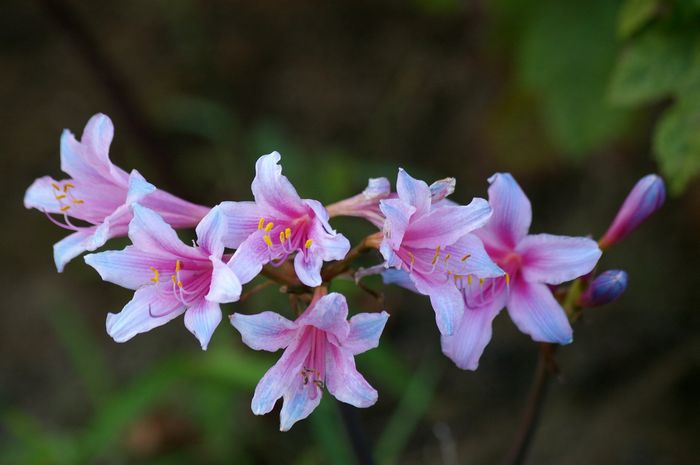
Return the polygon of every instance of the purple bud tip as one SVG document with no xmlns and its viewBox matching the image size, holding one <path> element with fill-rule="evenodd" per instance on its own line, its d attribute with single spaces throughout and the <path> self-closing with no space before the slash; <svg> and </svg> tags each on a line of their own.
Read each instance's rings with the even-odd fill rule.
<svg viewBox="0 0 700 465">
<path fill-rule="evenodd" d="M 666 195 L 665 184 L 659 176 L 651 174 L 640 179 L 628 195 L 610 227 L 599 242 L 600 248 L 606 248 L 619 241 L 637 228 L 643 222 L 663 205 Z"/>
<path fill-rule="evenodd" d="M 581 297 L 579 302 L 582 307 L 593 307 L 605 305 L 617 299 L 625 290 L 627 286 L 627 273 L 622 270 L 609 270 L 602 273 L 594 279 Z"/>
</svg>

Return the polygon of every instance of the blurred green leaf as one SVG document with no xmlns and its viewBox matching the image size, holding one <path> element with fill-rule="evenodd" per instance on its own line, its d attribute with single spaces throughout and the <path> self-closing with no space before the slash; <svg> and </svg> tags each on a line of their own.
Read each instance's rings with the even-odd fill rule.
<svg viewBox="0 0 700 465">
<path fill-rule="evenodd" d="M 668 178 L 671 191 L 678 194 L 685 188 L 690 179 L 700 173 L 700 98 L 696 94 L 694 97 L 678 101 L 670 110 L 666 111 L 657 126 L 654 137 L 654 149 L 655 155 L 661 167 L 662 173 Z"/>
<path fill-rule="evenodd" d="M 53 312 L 48 312 L 50 322 L 61 344 L 66 350 L 70 359 L 85 387 L 94 407 L 98 408 L 108 395 L 111 385 L 111 372 L 107 369 L 108 365 L 103 353 L 82 319 L 73 310 L 66 306 L 58 305 Z"/>
<path fill-rule="evenodd" d="M 551 139 L 561 151 L 569 155 L 580 156 L 598 148 L 623 132 L 627 126 L 629 113 L 613 107 L 605 100 L 607 84 L 616 54 L 615 24 L 619 2 L 607 0 L 595 0 L 584 2 L 566 2 L 548 0 L 532 6 L 531 19 L 520 42 L 519 59 L 519 72 L 522 84 L 536 94 L 541 101 L 544 123 Z"/>
<path fill-rule="evenodd" d="M 419 367 L 412 376 L 408 384 L 403 386 L 403 392 L 397 408 L 390 418 L 388 423 L 377 442 L 375 455 L 378 462 L 383 465 L 390 465 L 398 463 L 402 453 L 408 443 L 420 420 L 425 414 L 434 396 L 434 392 L 440 375 L 439 365 L 431 354 L 426 354 Z"/>
<path fill-rule="evenodd" d="M 636 32 L 653 18 L 658 8 L 659 4 L 659 0 L 626 0 L 621 8 L 618 23 L 618 33 L 620 37 L 627 38 Z"/>
<path fill-rule="evenodd" d="M 355 461 L 353 453 L 348 443 L 348 439 L 342 424 L 338 409 L 335 404 L 336 400 L 330 396 L 326 395 L 322 399 L 320 404 L 309 418 L 311 425 L 312 431 L 316 441 L 324 452 L 325 459 L 323 463 L 338 465 L 355 465 Z"/>
<path fill-rule="evenodd" d="M 650 30 L 631 42 L 621 56 L 615 68 L 611 78 L 609 96 L 612 103 L 622 105 L 638 105 L 648 103 L 667 95 L 677 88 L 689 66 L 689 59 L 690 43 L 687 35 Z"/>
</svg>

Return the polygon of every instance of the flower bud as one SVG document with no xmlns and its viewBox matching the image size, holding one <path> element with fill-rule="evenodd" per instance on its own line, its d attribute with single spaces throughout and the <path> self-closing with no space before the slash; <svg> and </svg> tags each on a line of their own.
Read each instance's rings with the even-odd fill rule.
<svg viewBox="0 0 700 465">
<path fill-rule="evenodd" d="M 390 183 L 387 178 L 370 178 L 367 187 L 360 193 L 356 195 L 327 206 L 326 208 L 330 217 L 341 216 L 348 216 L 364 218 L 380 228 L 383 224 L 384 218 L 379 209 L 379 201 L 388 197 L 391 195 Z"/>
<path fill-rule="evenodd" d="M 621 240 L 634 230 L 652 214 L 662 206 L 665 200 L 665 188 L 663 180 L 658 175 L 647 175 L 638 181 L 625 200 L 610 227 L 599 242 L 600 248 L 606 248 Z"/>
<path fill-rule="evenodd" d="M 431 199 L 431 203 L 435 204 L 453 193 L 456 185 L 456 178 L 449 177 L 437 181 L 430 185 Z"/>
<path fill-rule="evenodd" d="M 622 270 L 609 270 L 602 273 L 593 280 L 587 289 L 580 298 L 579 303 L 582 307 L 593 307 L 605 305 L 617 299 L 625 290 L 627 286 L 627 273 Z"/>
</svg>

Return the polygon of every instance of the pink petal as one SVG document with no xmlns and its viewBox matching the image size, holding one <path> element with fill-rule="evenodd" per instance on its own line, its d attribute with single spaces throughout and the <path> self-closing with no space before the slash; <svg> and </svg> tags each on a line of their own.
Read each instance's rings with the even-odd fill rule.
<svg viewBox="0 0 700 465">
<path fill-rule="evenodd" d="M 388 245 L 390 249 L 398 250 L 401 245 L 405 233 L 408 227 L 410 219 L 416 211 L 414 207 L 400 199 L 389 199 L 380 201 L 380 209 L 386 218 L 383 229 L 384 233 L 384 242 Z"/>
<path fill-rule="evenodd" d="M 255 415 L 263 415 L 270 412 L 279 398 L 283 396 L 290 386 L 302 381 L 301 372 L 305 359 L 309 352 L 310 348 L 307 340 L 297 340 L 288 347 L 276 364 L 267 371 L 256 387 L 254 395 L 251 403 L 251 409 Z"/>
<path fill-rule="evenodd" d="M 278 163 L 281 157 L 278 152 L 273 152 L 267 155 L 261 156 L 256 163 L 256 176 L 252 183 L 252 191 L 257 205 L 268 215 L 290 219 L 301 217 L 306 213 L 305 205 L 288 179 L 282 175 L 282 168 Z"/>
<path fill-rule="evenodd" d="M 602 254 L 596 242 L 588 238 L 580 237 L 557 236 L 546 234 L 526 236 L 518 245 L 516 251 L 522 256 L 522 273 L 526 281 L 545 283 L 554 285 L 577 278 L 588 273 L 594 268 Z"/>
<path fill-rule="evenodd" d="M 493 214 L 488 224 L 477 233 L 487 246 L 497 249 L 506 250 L 512 250 L 522 238 L 526 236 L 530 226 L 532 215 L 530 202 L 514 178 L 508 173 L 498 173 L 489 178 L 490 187 L 488 191 L 489 195 L 489 202 L 493 210 Z"/>
<path fill-rule="evenodd" d="M 495 264 L 487 253 L 481 240 L 474 234 L 468 234 L 461 238 L 453 245 L 446 248 L 445 252 L 450 254 L 449 268 L 453 274 L 462 276 L 473 275 L 479 278 L 493 278 L 505 275 L 503 270 Z"/>
<path fill-rule="evenodd" d="M 219 324 L 222 318 L 221 310 L 218 303 L 209 301 L 204 299 L 198 299 L 185 313 L 184 321 L 187 328 L 199 341 L 202 349 L 206 350 L 209 342 L 214 331 Z"/>
<path fill-rule="evenodd" d="M 283 404 L 280 414 L 280 431 L 288 431 L 295 423 L 308 417 L 320 403 L 322 396 L 322 392 L 315 385 L 308 383 L 304 385 L 302 376 L 297 376 L 293 380 L 291 385 L 285 390 Z"/>
<path fill-rule="evenodd" d="M 182 258 L 201 259 L 202 257 L 196 250 L 182 243 L 174 229 L 161 218 L 158 214 L 151 210 L 138 204 L 134 204 L 132 208 L 133 210 L 133 218 L 129 224 L 129 237 L 134 245 L 140 249 L 155 254 L 163 254 Z"/>
<path fill-rule="evenodd" d="M 431 191 L 428 185 L 424 181 L 418 180 L 412 177 L 404 170 L 400 167 L 397 179 L 397 192 L 399 197 L 402 201 L 407 203 L 415 208 L 416 216 L 420 216 L 429 212 L 431 204 Z"/>
<path fill-rule="evenodd" d="M 128 245 L 123 251 L 109 251 L 86 255 L 84 259 L 86 263 L 94 268 L 100 275 L 104 281 L 111 282 L 126 288 L 135 290 L 145 285 L 152 284 L 151 278 L 155 276 L 150 266 L 160 270 L 174 268 L 173 260 L 169 259 L 164 259 L 162 255 L 153 255 Z"/>
<path fill-rule="evenodd" d="M 338 347 L 329 344 L 327 356 L 327 372 L 326 381 L 328 390 L 336 399 L 359 408 L 365 408 L 375 404 L 378 398 L 378 393 L 365 379 L 356 369 L 354 358 L 352 354 Z"/>
<path fill-rule="evenodd" d="M 265 232 L 256 230 L 256 232 L 250 235 L 238 248 L 229 262 L 229 266 L 240 280 L 241 284 L 245 284 L 249 282 L 259 274 L 262 269 L 263 265 L 270 261 L 270 252 L 263 239 Z"/>
<path fill-rule="evenodd" d="M 296 274 L 300 281 L 306 285 L 312 287 L 316 287 L 322 284 L 321 270 L 323 262 L 322 256 L 318 255 L 322 252 L 311 249 L 318 246 L 312 245 L 310 249 L 306 250 L 305 252 L 299 251 L 294 259 L 294 265 Z"/>
<path fill-rule="evenodd" d="M 444 247 L 452 244 L 463 236 L 484 225 L 491 216 L 491 208 L 486 200 L 475 198 L 468 206 L 446 206 L 434 209 L 429 213 L 411 222 L 403 238 L 403 246 L 409 247 L 433 249 L 439 245 Z"/>
<path fill-rule="evenodd" d="M 467 370 L 474 370 L 478 368 L 479 360 L 485 348 L 492 336 L 492 322 L 495 317 L 503 308 L 506 302 L 506 293 L 502 292 L 486 305 L 475 308 L 466 308 L 458 328 L 452 336 L 441 336 L 441 344 L 443 353 L 451 359 L 460 368 Z"/>
<path fill-rule="evenodd" d="M 141 201 L 142 199 L 156 190 L 155 186 L 147 182 L 143 176 L 135 169 L 130 172 L 128 183 L 128 189 L 125 203 L 128 205 Z"/>
<path fill-rule="evenodd" d="M 60 241 L 54 244 L 53 251 L 55 264 L 59 273 L 62 272 L 67 263 L 87 250 L 85 246 L 94 232 L 93 228 L 82 230 L 69 235 Z"/>
<path fill-rule="evenodd" d="M 297 325 L 278 314 L 270 311 L 266 311 L 255 315 L 247 315 L 236 313 L 230 316 L 231 323 L 241 334 L 243 342 L 254 350 L 262 350 L 274 352 L 291 344 L 297 334 Z"/>
<path fill-rule="evenodd" d="M 185 310 L 182 303 L 166 295 L 155 286 L 145 286 L 136 291 L 132 300 L 117 314 L 108 313 L 106 324 L 108 334 L 117 342 L 125 342 L 140 333 L 146 332 L 154 328 L 162 325 L 182 314 Z"/>
<path fill-rule="evenodd" d="M 509 315 L 520 331 L 531 336 L 533 340 L 540 342 L 547 342 L 565 344 L 572 342 L 573 338 L 573 332 L 564 310 L 556 300 L 549 289 L 545 284 L 529 283 L 517 278 L 511 285 L 510 293 L 507 304 Z"/>
<path fill-rule="evenodd" d="M 248 201 L 244 202 L 234 202 L 229 201 L 220 203 L 219 207 L 227 222 L 227 230 L 223 240 L 225 245 L 230 248 L 238 248 L 245 239 L 257 230 L 261 215 L 259 207 L 253 202 Z"/>
<path fill-rule="evenodd" d="M 179 198 L 163 190 L 157 190 L 142 199 L 139 203 L 143 206 L 155 211 L 169 224 L 175 228 L 191 228 L 198 224 L 211 209 L 205 206 L 194 204 Z"/>
<path fill-rule="evenodd" d="M 227 230 L 227 223 L 223 214 L 218 206 L 212 209 L 199 223 L 196 228 L 197 241 L 197 245 L 209 254 L 218 258 L 222 257 L 224 249 L 223 239 Z"/>
<path fill-rule="evenodd" d="M 295 322 L 299 325 L 310 325 L 334 335 L 341 344 L 348 337 L 349 329 L 349 325 L 347 321 L 348 311 L 347 301 L 343 295 L 335 292 L 322 297 L 314 304 L 310 305 L 307 309 Z"/>
<path fill-rule="evenodd" d="M 437 326 L 442 335 L 450 335 L 454 333 L 462 317 L 464 309 L 464 302 L 461 294 L 454 284 L 450 282 L 441 286 L 431 289 L 429 295 L 432 306 L 435 312 Z"/>
<path fill-rule="evenodd" d="M 205 298 L 209 301 L 220 303 L 228 303 L 238 301 L 241 295 L 242 287 L 240 281 L 231 268 L 223 262 L 216 256 L 212 255 L 209 258 L 212 265 L 212 273 L 210 287 L 208 293 Z"/>
<path fill-rule="evenodd" d="M 25 208 L 29 209 L 33 208 L 43 212 L 62 214 L 63 212 L 59 209 L 63 206 L 56 198 L 57 192 L 53 185 L 62 185 L 67 182 L 72 184 L 72 180 L 63 180 L 57 181 L 48 176 L 44 176 L 35 180 L 30 186 L 25 193 L 24 200 L 24 204 Z"/>
<path fill-rule="evenodd" d="M 350 320 L 350 330 L 347 338 L 342 344 L 342 348 L 349 351 L 354 355 L 362 353 L 374 348 L 378 347 L 380 338 L 389 316 L 387 312 L 383 311 L 380 313 L 363 313 L 355 315 Z"/>
</svg>

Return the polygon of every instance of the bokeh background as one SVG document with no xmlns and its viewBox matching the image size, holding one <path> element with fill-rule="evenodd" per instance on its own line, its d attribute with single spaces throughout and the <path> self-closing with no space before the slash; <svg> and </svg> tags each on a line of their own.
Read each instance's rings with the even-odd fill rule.
<svg viewBox="0 0 700 465">
<path fill-rule="evenodd" d="M 700 422 L 699 187 L 691 178 L 700 165 L 699 4 L 693 0 L 483 1 L 433 0 L 325 2 L 154 0 L 150 1 L 9 0 L 0 5 L 0 203 L 3 213 L 0 236 L 2 303 L 0 314 L 0 463 L 8 465 L 53 464 L 355 464 L 336 402 L 327 395 L 318 411 L 287 433 L 278 432 L 278 411 L 264 417 L 253 416 L 248 406 L 257 380 L 278 356 L 248 350 L 232 328 L 223 322 L 205 354 L 179 320 L 123 344 L 115 344 L 104 332 L 105 315 L 120 310 L 131 292 L 103 282 L 78 259 L 57 275 L 50 246 L 64 235 L 39 213 L 22 208 L 23 192 L 36 176 L 59 175 L 59 136 L 64 127 L 78 134 L 92 114 L 104 111 L 117 126 L 111 159 L 127 170 L 136 168 L 156 185 L 195 202 L 213 205 L 224 199 L 249 199 L 255 158 L 276 149 L 283 154 L 283 168 L 302 195 L 329 203 L 362 190 L 368 177 L 395 177 L 398 165 L 429 181 L 448 176 L 457 177 L 456 201 L 486 195 L 487 177 L 495 171 L 512 171 L 534 203 L 533 232 L 600 236 L 637 178 L 662 169 L 674 192 L 661 212 L 603 258 L 600 269 L 623 268 L 629 272 L 629 291 L 613 305 L 587 311 L 575 328 L 575 343 L 558 351 L 562 375 L 552 384 L 527 464 L 695 464 L 700 456 Z M 381 394 L 376 407 L 356 412 L 379 464 L 497 464 L 511 445 L 537 358 L 538 346 L 516 330 L 504 313 L 495 320 L 494 336 L 476 373 L 461 371 L 440 354 L 438 335 L 428 301 L 395 288 L 383 289 L 391 318 L 379 349 L 358 357 L 359 367 Z M 284 297 L 271 288 L 244 303 L 225 306 L 225 312 L 290 311 Z M 335 287 L 348 295 L 353 311 L 377 311 L 383 303 L 341 281 Z M 371 230 L 359 221 L 341 219 L 333 224 L 356 241 Z M 381 292 L 381 282 L 368 280 L 369 287 Z"/>
</svg>

